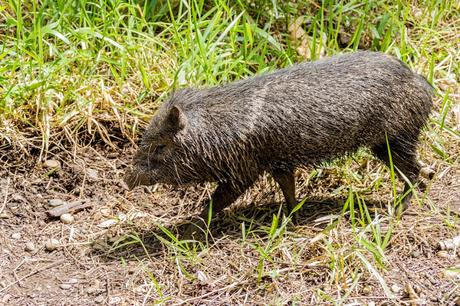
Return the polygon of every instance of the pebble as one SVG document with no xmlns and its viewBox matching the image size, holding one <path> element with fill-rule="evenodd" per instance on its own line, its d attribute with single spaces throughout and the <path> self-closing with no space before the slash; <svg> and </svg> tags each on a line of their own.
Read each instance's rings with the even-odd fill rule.
<svg viewBox="0 0 460 306">
<path fill-rule="evenodd" d="M 402 288 L 395 284 L 391 286 L 391 290 L 395 293 L 399 293 L 402 289 Z"/>
<path fill-rule="evenodd" d="M 36 250 L 35 246 L 33 242 L 27 242 L 25 245 L 25 250 L 29 252 L 34 252 Z"/>
<path fill-rule="evenodd" d="M 441 250 L 447 250 L 454 249 L 460 246 L 460 235 L 457 236 L 452 238 L 453 239 L 449 239 L 442 241 L 440 241 L 438 245 Z"/>
<path fill-rule="evenodd" d="M 115 304 L 117 305 L 121 304 L 122 300 L 122 298 L 118 296 L 114 296 L 109 298 L 109 302 L 107 303 L 111 304 Z"/>
<path fill-rule="evenodd" d="M 456 268 L 452 269 L 447 269 L 443 271 L 444 277 L 445 277 L 449 279 L 455 280 L 459 280 L 460 278 L 460 272 L 458 272 L 458 270 L 459 268 L 455 269 Z"/>
<path fill-rule="evenodd" d="M 74 218 L 71 214 L 67 213 L 63 214 L 60 217 L 61 222 L 63 222 L 65 224 L 69 224 L 74 222 Z"/>
<path fill-rule="evenodd" d="M 49 239 L 45 244 L 45 248 L 49 251 L 53 251 L 57 249 L 60 245 L 60 242 L 56 239 Z"/>
<path fill-rule="evenodd" d="M 87 169 L 86 173 L 87 173 L 88 178 L 92 180 L 97 180 L 99 178 L 98 175 L 98 171 L 94 169 Z"/>
<path fill-rule="evenodd" d="M 9 294 L 5 294 L 2 299 L 1 301 L 4 303 L 10 302 L 8 301 L 10 300 L 12 296 Z"/>
<path fill-rule="evenodd" d="M 71 284 L 64 283 L 60 285 L 60 288 L 66 290 L 70 289 L 72 286 Z"/>
<path fill-rule="evenodd" d="M 205 273 L 201 271 L 197 271 L 197 277 L 201 284 L 207 284 L 208 282 L 208 278 Z"/>
<path fill-rule="evenodd" d="M 411 255 L 413 258 L 417 258 L 421 256 L 421 252 L 418 250 L 414 250 L 411 254 Z"/>
<path fill-rule="evenodd" d="M 68 279 L 66 283 L 69 284 L 74 284 L 78 283 L 78 279 L 74 278 L 69 278 L 71 279 Z"/>
<path fill-rule="evenodd" d="M 65 204 L 67 203 L 63 200 L 59 199 L 52 199 L 48 201 L 48 204 L 53 207 L 54 207 L 60 206 Z"/>
<path fill-rule="evenodd" d="M 95 298 L 95 302 L 98 304 L 100 304 L 104 302 L 105 301 L 105 297 L 103 295 L 99 295 L 99 296 Z"/>
<path fill-rule="evenodd" d="M 100 211 L 100 212 L 104 217 L 108 217 L 111 216 L 111 210 L 107 208 L 102 208 Z"/>
<path fill-rule="evenodd" d="M 451 259 L 455 259 L 455 255 L 449 253 L 449 252 L 442 250 L 443 251 L 439 251 L 436 253 L 438 257 Z"/>
<path fill-rule="evenodd" d="M 48 159 L 50 160 L 46 160 L 43 164 L 45 167 L 50 168 L 60 168 L 61 165 L 59 161 L 54 159 Z"/>
<path fill-rule="evenodd" d="M 369 286 L 364 286 L 362 290 L 363 294 L 368 295 L 372 293 L 372 288 Z"/>
<path fill-rule="evenodd" d="M 13 233 L 11 236 L 11 238 L 17 240 L 21 238 L 21 234 L 19 233 Z"/>
<path fill-rule="evenodd" d="M 0 215 L 0 219 L 7 219 L 11 217 L 6 213 L 1 213 Z"/>
<path fill-rule="evenodd" d="M 117 224 L 118 222 L 116 220 L 110 219 L 112 220 L 107 220 L 102 222 L 97 225 L 98 227 L 103 228 L 108 228 Z"/>
<path fill-rule="evenodd" d="M 101 290 L 101 285 L 100 281 L 96 279 L 97 280 L 95 280 L 93 285 L 89 287 L 85 290 L 87 294 L 94 294 Z"/>
</svg>

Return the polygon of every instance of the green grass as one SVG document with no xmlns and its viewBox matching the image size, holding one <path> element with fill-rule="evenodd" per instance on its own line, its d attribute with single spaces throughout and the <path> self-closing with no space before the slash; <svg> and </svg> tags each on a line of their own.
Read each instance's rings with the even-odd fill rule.
<svg viewBox="0 0 460 306">
<path fill-rule="evenodd" d="M 34 2 L 4 1 L 0 8 L 0 76 L 0 118 L 3 123 L 1 129 L 3 138 L 14 144 L 16 126 L 30 127 L 30 133 L 41 136 L 43 150 L 47 150 L 63 131 L 66 136 L 78 142 L 90 142 L 97 138 L 110 142 L 114 128 L 123 136 L 132 137 L 137 133 L 139 125 L 147 119 L 157 103 L 147 103 L 145 97 L 150 96 L 156 101 L 162 101 L 166 94 L 177 87 L 215 85 L 288 65 L 305 59 L 297 51 L 298 44 L 304 39 L 310 59 L 363 48 L 378 50 L 396 55 L 434 80 L 445 77 L 446 71 L 458 75 L 459 50 L 452 45 L 453 33 L 458 30 L 458 5 L 453 1 L 426 1 L 418 7 L 412 7 L 403 2 L 395 4 L 391 1 L 347 2 L 324 1 L 322 5 L 309 3 L 281 3 L 270 1 L 256 1 L 255 6 L 243 2 L 212 1 L 146 1 L 143 5 L 129 1 L 46 1 L 39 6 Z M 289 29 L 299 15 L 307 16 L 301 25 L 303 35 L 292 41 Z"/>
<path fill-rule="evenodd" d="M 30 153 L 35 148 L 43 157 L 52 147 L 71 144 L 77 147 L 102 141 L 110 144 L 121 139 L 135 140 L 150 116 L 171 91 L 179 87 L 216 85 L 287 66 L 298 62 L 361 49 L 379 50 L 396 56 L 427 77 L 439 91 L 439 116 L 433 116 L 424 137 L 432 151 L 421 153 L 452 165 L 459 162 L 459 156 L 450 154 L 449 146 L 460 139 L 460 133 L 451 125 L 452 108 L 460 89 L 449 87 L 448 81 L 460 76 L 460 6 L 457 0 L 426 0 L 417 2 L 380 0 L 372 1 L 229 1 L 217 0 L 161 1 L 81 0 L 29 1 L 9 0 L 0 3 L 0 148 L 21 147 Z M 345 183 L 335 191 L 346 199 L 340 216 L 332 217 L 316 241 L 324 252 L 318 257 L 305 262 L 310 246 L 296 244 L 297 239 L 307 233 L 290 228 L 290 216 L 284 217 L 281 210 L 269 217 L 269 226 L 253 219 L 241 220 L 241 237 L 237 246 L 254 253 L 248 261 L 254 263 L 247 271 L 240 271 L 241 275 L 250 275 L 242 283 L 250 282 L 260 290 L 266 289 L 264 279 L 279 279 L 291 270 L 280 269 L 279 257 L 290 258 L 292 267 L 327 266 L 327 282 L 337 293 L 317 287 L 314 294 L 317 302 L 344 304 L 362 280 L 372 278 L 379 284 L 388 299 L 394 297 L 381 275 L 387 265 L 386 252 L 400 221 L 397 213 L 391 209 L 384 215 L 370 213 L 363 196 L 364 191 L 378 191 L 386 181 L 391 194 L 396 195 L 395 170 L 374 169 L 375 176 L 359 173 L 353 159 L 349 158 L 329 165 L 343 175 Z M 164 238 L 158 235 L 181 275 L 190 281 L 196 281 L 195 270 L 206 269 L 206 259 L 219 248 L 206 243 L 198 246 L 183 241 L 163 227 Z M 159 277 L 144 269 L 154 287 L 149 294 L 160 302 L 169 299 Z M 117 246 L 141 245 L 150 261 L 154 260 L 138 236 L 126 236 Z M 321 179 L 321 170 L 315 170 L 307 180 Z M 338 228 L 348 230 L 343 237 L 336 232 Z M 366 153 L 359 153 L 358 161 L 368 158 Z M 449 224 L 458 224 L 458 220 L 450 220 Z"/>
</svg>

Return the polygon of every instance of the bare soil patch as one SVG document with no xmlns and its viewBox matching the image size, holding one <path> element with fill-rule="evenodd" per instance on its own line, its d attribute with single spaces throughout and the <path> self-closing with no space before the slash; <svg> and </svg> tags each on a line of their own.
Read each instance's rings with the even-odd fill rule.
<svg viewBox="0 0 460 306">
<path fill-rule="evenodd" d="M 446 276 L 445 269 L 460 265 L 458 250 L 439 254 L 438 241 L 458 236 L 458 214 L 460 203 L 460 169 L 459 165 L 440 166 L 429 188 L 429 201 L 421 206 L 414 204 L 395 227 L 390 246 L 385 252 L 388 261 L 380 272 L 395 297 L 388 300 L 375 276 L 358 269 L 344 271 L 343 275 L 332 274 L 331 257 L 335 256 L 339 260 L 354 260 L 348 250 L 330 248 L 321 234 L 342 211 L 343 200 L 330 193 L 340 182 L 334 174 L 325 177 L 321 184 L 313 182 L 306 183 L 306 173 L 299 174 L 300 195 L 309 194 L 312 198 L 301 211 L 297 224 L 288 226 L 288 232 L 272 254 L 273 260 L 264 263 L 264 275 L 256 275 L 261 256 L 252 245 L 267 242 L 267 233 L 256 229 L 271 226 L 272 218 L 282 203 L 280 192 L 270 179 L 264 178 L 230 209 L 214 221 L 208 247 L 191 246 L 182 250 L 172 244 L 159 225 L 175 233 L 177 225 L 200 211 L 199 201 L 209 196 L 213 186 L 200 186 L 177 190 L 162 186 L 136 189 L 130 192 L 124 189 L 120 181 L 133 150 L 123 147 L 117 149 L 89 147 L 74 154 L 60 152 L 53 156 L 62 166 L 56 171 L 31 158 L 26 159 L 8 153 L 3 156 L 0 174 L 0 305 L 140 305 L 156 303 L 195 305 L 243 304 L 316 305 L 318 295 L 340 296 L 336 290 L 353 290 L 344 302 L 383 305 L 452 305 L 459 297 L 459 276 Z M 69 225 L 47 214 L 52 199 L 67 201 L 86 200 L 92 206 L 72 213 L 74 220 Z M 345 245 L 354 243 L 350 225 L 345 218 L 340 220 L 328 234 Z M 372 196 L 367 205 L 383 206 L 386 200 L 383 192 Z M 59 240 L 56 250 L 50 251 L 44 246 L 49 239 Z M 242 238 L 242 225 L 253 230 L 248 237 Z M 349 283 L 355 273 L 364 273 L 357 283 Z"/>
</svg>

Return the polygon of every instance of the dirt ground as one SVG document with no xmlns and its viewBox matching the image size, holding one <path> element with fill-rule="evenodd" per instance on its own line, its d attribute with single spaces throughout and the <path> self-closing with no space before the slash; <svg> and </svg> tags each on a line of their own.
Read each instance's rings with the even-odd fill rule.
<svg viewBox="0 0 460 306">
<path fill-rule="evenodd" d="M 7 151 L 0 158 L 0 305 L 139 305 L 161 303 L 174 305 L 235 304 L 316 305 L 321 292 L 340 297 L 337 287 L 357 286 L 344 302 L 355 305 L 453 305 L 460 297 L 460 279 L 458 273 L 446 273 L 447 268 L 460 266 L 459 251 L 439 252 L 438 242 L 458 235 L 458 213 L 460 209 L 460 166 L 440 164 L 429 188 L 429 204 L 425 206 L 412 205 L 397 227 L 389 248 L 384 252 L 388 260 L 381 274 L 396 297 L 387 299 L 375 278 L 370 275 L 355 284 L 339 284 L 349 278 L 330 274 L 331 267 L 320 259 L 328 252 L 324 244 L 312 241 L 327 225 L 327 219 L 341 213 L 342 202 L 325 194 L 319 186 L 305 186 L 299 182 L 301 195 L 311 194 L 324 199 L 307 203 L 300 213 L 300 221 L 289 229 L 290 233 L 285 239 L 274 262 L 268 264 L 278 275 L 257 280 L 254 270 L 260 258 L 253 249 L 241 242 L 241 223 L 253 219 L 255 227 L 270 226 L 272 214 L 277 212 L 281 199 L 280 193 L 270 179 L 265 178 L 214 223 L 212 240 L 209 247 L 185 254 L 161 239 L 159 224 L 174 232 L 175 226 L 200 211 L 199 202 L 212 191 L 211 185 L 179 190 L 165 187 L 139 188 L 131 192 L 124 189 L 121 179 L 133 150 L 126 144 L 117 149 L 90 147 L 75 153 L 60 151 L 48 157 L 59 161 L 60 169 L 48 168 L 33 157 L 20 158 Z M 50 200 L 76 201 L 83 200 L 88 204 L 86 208 L 72 212 L 74 220 L 67 224 L 49 216 Z M 337 225 L 336 236 L 345 240 L 350 230 L 349 224 Z M 47 250 L 46 244 L 49 239 L 59 240 L 54 251 Z M 300 265 L 292 265 L 292 250 Z M 263 241 L 265 236 L 250 238 Z"/>
</svg>

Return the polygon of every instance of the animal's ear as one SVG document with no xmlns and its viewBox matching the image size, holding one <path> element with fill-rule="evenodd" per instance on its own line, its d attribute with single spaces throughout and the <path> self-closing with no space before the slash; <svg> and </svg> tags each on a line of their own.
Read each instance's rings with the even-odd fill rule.
<svg viewBox="0 0 460 306">
<path fill-rule="evenodd" d="M 185 128 L 187 123 L 187 119 L 184 113 L 179 107 L 175 106 L 173 106 L 170 110 L 167 118 L 167 122 L 168 126 L 172 131 L 176 133 Z"/>
</svg>

